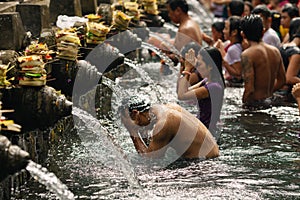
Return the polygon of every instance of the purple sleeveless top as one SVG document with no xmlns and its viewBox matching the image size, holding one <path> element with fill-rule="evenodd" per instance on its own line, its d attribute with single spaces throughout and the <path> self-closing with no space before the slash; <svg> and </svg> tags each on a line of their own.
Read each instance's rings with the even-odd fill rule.
<svg viewBox="0 0 300 200">
<path fill-rule="evenodd" d="M 208 90 L 209 94 L 208 98 L 198 100 L 198 112 L 197 117 L 212 133 L 216 131 L 216 125 L 220 118 L 220 114 L 222 106 L 224 93 L 224 88 L 219 84 L 221 83 L 213 82 L 209 82 L 211 83 L 207 83 L 204 87 Z"/>
</svg>

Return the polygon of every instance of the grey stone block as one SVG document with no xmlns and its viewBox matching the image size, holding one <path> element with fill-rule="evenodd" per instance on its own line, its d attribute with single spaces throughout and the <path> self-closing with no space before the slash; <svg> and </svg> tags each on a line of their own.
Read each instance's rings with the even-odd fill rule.
<svg viewBox="0 0 300 200">
<path fill-rule="evenodd" d="M 16 10 L 20 14 L 25 30 L 26 31 L 30 31 L 34 37 L 39 37 L 40 33 L 43 28 L 47 28 L 50 26 L 49 19 L 49 9 L 46 5 L 42 5 L 27 3 L 24 3 L 17 5 Z"/>
<path fill-rule="evenodd" d="M 5 50 L 20 50 L 22 47 L 23 41 L 25 36 L 25 32 L 23 24 L 20 16 L 18 12 L 11 12 L 9 13 L 0 13 L 0 31 L 1 35 L 0 40 L 0 49 Z"/>
<path fill-rule="evenodd" d="M 81 4 L 82 12 L 83 15 L 92 14 L 90 13 L 94 14 L 96 13 L 97 7 L 97 0 L 80 0 Z"/>
<path fill-rule="evenodd" d="M 50 6 L 49 4 L 50 14 L 50 23 L 54 23 L 57 21 L 57 17 L 60 15 L 75 16 L 82 16 L 81 5 L 80 0 L 50 0 Z"/>
</svg>

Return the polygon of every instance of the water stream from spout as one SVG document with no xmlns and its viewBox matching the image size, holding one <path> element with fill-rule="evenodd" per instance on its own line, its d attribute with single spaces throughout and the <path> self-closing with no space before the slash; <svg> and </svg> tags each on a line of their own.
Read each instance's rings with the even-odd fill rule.
<svg viewBox="0 0 300 200">
<path fill-rule="evenodd" d="M 164 53 L 159 49 L 151 44 L 144 42 L 143 41 L 141 47 L 147 49 L 148 49 L 152 51 L 157 55 L 164 61 L 166 65 L 168 65 L 173 72 L 177 72 L 177 70 L 175 68 L 173 61 Z"/>
<path fill-rule="evenodd" d="M 30 160 L 26 168 L 26 169 L 31 175 L 34 179 L 35 179 L 40 183 L 46 186 L 47 189 L 55 194 L 59 199 L 64 200 L 73 200 L 75 199 L 74 194 L 70 191 L 68 190 L 67 186 L 62 183 L 56 176 L 54 173 L 50 172 L 45 168 L 38 164 Z"/>
<path fill-rule="evenodd" d="M 140 64 L 134 63 L 132 60 L 125 58 L 124 63 L 125 64 L 132 68 L 132 69 L 136 70 L 136 71 L 145 82 L 148 83 L 152 90 L 156 92 L 156 95 L 159 103 L 160 102 L 162 101 L 162 96 L 160 92 L 157 88 L 156 84 L 151 78 L 146 71 L 141 68 Z"/>
<path fill-rule="evenodd" d="M 139 183 L 132 166 L 126 158 L 126 155 L 122 151 L 121 147 L 116 144 L 111 137 L 107 129 L 101 125 L 100 121 L 85 111 L 77 107 L 73 107 L 72 114 L 78 118 L 82 122 L 78 127 L 80 127 L 79 132 L 80 137 L 83 143 L 90 152 L 90 157 L 93 161 L 98 162 L 104 164 L 109 167 L 115 167 L 113 168 L 122 172 L 128 181 L 130 186 L 135 188 L 139 188 Z"/>
</svg>

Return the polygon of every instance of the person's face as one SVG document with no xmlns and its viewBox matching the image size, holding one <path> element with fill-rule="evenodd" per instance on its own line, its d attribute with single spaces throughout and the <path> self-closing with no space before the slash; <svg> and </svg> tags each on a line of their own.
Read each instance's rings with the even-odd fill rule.
<svg viewBox="0 0 300 200">
<path fill-rule="evenodd" d="M 261 4 L 261 1 L 259 0 L 252 0 L 251 2 L 253 6 L 254 7 L 255 7 L 260 4 Z"/>
<path fill-rule="evenodd" d="M 259 15 L 262 20 L 264 28 L 268 27 L 267 26 L 268 20 L 261 14 L 259 14 Z"/>
<path fill-rule="evenodd" d="M 249 16 L 251 13 L 250 8 L 246 3 L 244 6 L 244 16 Z"/>
<path fill-rule="evenodd" d="M 287 12 L 283 12 L 281 16 L 281 24 L 283 27 L 284 28 L 289 28 L 291 19 L 288 14 Z"/>
<path fill-rule="evenodd" d="M 197 57 L 198 62 L 197 69 L 200 73 L 202 77 L 208 77 L 210 72 L 210 67 L 206 65 L 206 64 L 203 60 L 202 55 L 199 54 Z"/>
<path fill-rule="evenodd" d="M 228 20 L 226 20 L 225 23 L 225 27 L 223 31 L 224 35 L 224 39 L 226 40 L 229 40 L 230 38 L 230 24 Z"/>
<path fill-rule="evenodd" d="M 216 41 L 219 39 L 222 39 L 222 33 L 218 32 L 214 27 L 211 28 L 212 36 L 213 40 Z"/>
<path fill-rule="evenodd" d="M 173 11 L 170 7 L 171 6 L 167 5 L 168 15 L 171 21 L 173 21 L 175 23 L 179 23 L 179 20 L 177 14 L 177 10 L 178 8 Z"/>
</svg>

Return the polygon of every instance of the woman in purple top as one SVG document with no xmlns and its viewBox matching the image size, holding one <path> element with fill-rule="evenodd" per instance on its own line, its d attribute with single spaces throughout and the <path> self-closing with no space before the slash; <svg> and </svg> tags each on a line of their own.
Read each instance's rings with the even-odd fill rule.
<svg viewBox="0 0 300 200">
<path fill-rule="evenodd" d="M 222 73 L 222 57 L 220 53 L 217 48 L 213 47 L 200 48 L 199 52 L 195 47 L 196 43 L 192 44 L 189 44 L 181 51 L 184 56 L 184 69 L 181 73 L 181 75 L 178 80 L 178 84 L 177 91 L 179 100 L 191 100 L 196 99 L 198 102 L 198 112 L 197 117 L 211 132 L 216 139 L 217 137 L 216 131 L 217 129 L 216 125 L 220 118 L 220 114 L 222 106 L 224 93 L 224 79 Z M 204 79 L 195 84 L 190 82 L 190 78 L 195 72 L 193 71 L 198 71 Z"/>
</svg>

